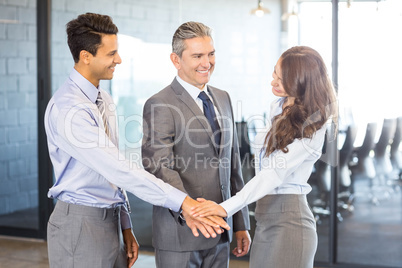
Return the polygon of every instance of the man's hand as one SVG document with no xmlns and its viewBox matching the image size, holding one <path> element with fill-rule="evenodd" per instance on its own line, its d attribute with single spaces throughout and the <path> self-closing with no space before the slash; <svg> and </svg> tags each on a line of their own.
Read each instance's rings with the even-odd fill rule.
<svg viewBox="0 0 402 268">
<path fill-rule="evenodd" d="M 183 215 L 186 221 L 187 226 L 192 230 L 194 236 L 198 237 L 199 235 L 198 230 L 207 238 L 213 237 L 214 238 L 219 234 L 223 233 L 223 230 L 219 227 L 215 226 L 211 226 L 195 219 L 185 212 L 183 210 Z"/>
<path fill-rule="evenodd" d="M 229 226 L 222 218 L 214 216 L 201 218 L 196 218 L 190 215 L 192 207 L 197 206 L 198 202 L 191 198 L 187 196 L 184 201 L 182 205 L 183 215 L 185 217 L 187 225 L 192 231 L 194 236 L 199 237 L 198 229 L 206 238 L 212 237 L 216 237 L 216 233 L 221 234 L 222 232 L 221 227 L 225 229 L 230 230 Z"/>
<path fill-rule="evenodd" d="M 241 257 L 245 255 L 249 252 L 251 241 L 250 235 L 249 235 L 248 231 L 237 231 L 235 234 L 237 242 L 237 247 L 231 252 L 237 257 Z"/>
<path fill-rule="evenodd" d="M 131 229 L 127 229 L 123 230 L 123 238 L 127 255 L 127 262 L 128 268 L 132 267 L 138 258 L 139 245 Z"/>
</svg>

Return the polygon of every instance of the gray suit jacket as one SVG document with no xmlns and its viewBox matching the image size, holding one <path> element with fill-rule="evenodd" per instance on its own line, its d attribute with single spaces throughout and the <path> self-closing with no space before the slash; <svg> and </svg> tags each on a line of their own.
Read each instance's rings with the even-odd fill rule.
<svg viewBox="0 0 402 268">
<path fill-rule="evenodd" d="M 222 134 L 220 151 L 213 144 L 213 137 L 210 126 L 205 116 L 189 93 L 174 79 L 171 84 L 147 100 L 143 113 L 143 139 L 142 150 L 143 164 L 146 170 L 195 199 L 201 197 L 219 203 L 229 198 L 240 190 L 244 184 L 242 177 L 239 151 L 232 106 L 229 95 L 225 91 L 209 86 L 207 87 L 222 118 L 220 121 Z M 156 249 L 175 251 L 189 251 L 206 249 L 214 247 L 219 241 L 220 237 L 207 239 L 200 233 L 200 237 L 194 237 L 191 231 L 185 224 L 181 225 L 178 220 L 178 214 L 162 207 L 154 206 L 153 211 L 153 245 Z M 247 206 L 227 220 L 232 229 L 222 238 L 231 241 L 233 231 L 249 230 L 249 219 Z"/>
</svg>

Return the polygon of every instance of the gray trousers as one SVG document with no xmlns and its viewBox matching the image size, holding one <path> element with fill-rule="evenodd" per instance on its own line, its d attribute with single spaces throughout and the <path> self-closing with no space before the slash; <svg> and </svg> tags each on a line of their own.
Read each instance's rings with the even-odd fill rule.
<svg viewBox="0 0 402 268">
<path fill-rule="evenodd" d="M 250 255 L 250 268 L 312 268 L 317 247 L 317 242 L 316 223 L 313 215 L 308 205 L 307 200 L 305 195 L 281 194 L 283 195 L 268 195 L 258 201 L 255 214 L 256 222 L 256 229 Z"/>
<path fill-rule="evenodd" d="M 53 212 L 50 217 L 47 231 L 48 253 L 50 268 L 87 268 L 91 267 L 114 268 L 127 268 L 127 259 L 124 246 L 120 224 L 120 207 L 106 209 L 70 204 L 60 201 L 58 201 Z"/>
<path fill-rule="evenodd" d="M 156 264 L 157 268 L 227 268 L 229 264 L 229 256 L 230 246 L 228 242 L 220 242 L 214 247 L 210 249 L 196 251 L 192 251 L 180 252 L 160 250 L 156 249 L 155 252 L 155 256 Z"/>
</svg>

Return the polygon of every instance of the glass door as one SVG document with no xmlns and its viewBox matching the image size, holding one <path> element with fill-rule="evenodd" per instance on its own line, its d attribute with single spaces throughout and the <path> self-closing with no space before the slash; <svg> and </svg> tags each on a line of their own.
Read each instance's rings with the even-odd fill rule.
<svg viewBox="0 0 402 268">
<path fill-rule="evenodd" d="M 50 97 L 50 59 L 49 32 L 50 5 L 49 1 L 4 1 L 0 3 L 0 165 L 0 235 L 6 235 L 39 238 L 46 239 L 46 232 L 47 220 L 53 205 L 46 196 L 47 191 L 52 181 L 52 172 L 47 149 L 43 121 L 44 110 Z"/>
<path fill-rule="evenodd" d="M 330 257 L 330 208 L 331 204 L 330 200 L 331 184 L 331 169 L 336 164 L 331 164 L 327 157 L 330 152 L 323 152 L 323 156 L 316 163 L 312 174 L 309 180 L 312 190 L 307 197 L 317 223 L 317 232 L 319 237 L 317 251 L 315 261 L 327 263 Z M 330 77 L 332 72 L 332 6 L 330 2 L 303 3 L 299 4 L 297 14 L 300 34 L 298 38 L 294 37 L 290 39 L 298 39 L 300 45 L 309 46 L 318 51 L 323 58 L 327 67 Z M 327 135 L 326 140 L 327 146 L 333 138 Z"/>
<path fill-rule="evenodd" d="M 336 225 L 332 228 L 329 221 L 331 212 L 328 196 L 332 190 L 328 175 L 318 167 L 312 177 L 313 190 L 309 197 L 311 205 L 316 216 L 319 244 L 316 256 L 316 263 L 331 263 L 330 255 L 335 256 L 335 264 L 341 267 L 363 265 L 367 267 L 402 267 L 402 204 L 400 167 L 393 165 L 391 151 L 395 154 L 401 154 L 400 144 L 393 144 L 402 114 L 399 102 L 402 96 L 399 78 L 402 68 L 400 64 L 402 57 L 401 47 L 402 37 L 398 32 L 402 27 L 402 2 L 395 0 L 387 1 L 346 1 L 338 4 L 339 36 L 332 37 L 332 3 L 305 1 L 298 4 L 299 38 L 300 45 L 308 45 L 319 51 L 326 61 L 330 69 L 332 65 L 332 38 L 338 38 L 339 49 L 338 53 L 339 71 L 338 81 L 339 121 L 338 147 L 339 159 L 337 167 L 338 185 Z M 336 234 L 335 243 L 331 244 L 331 234 Z"/>
<path fill-rule="evenodd" d="M 354 149 L 348 160 L 347 166 L 351 175 L 351 200 L 354 210 L 344 217 L 343 221 L 338 223 L 338 262 L 342 263 L 359 264 L 377 267 L 402 267 L 402 203 L 400 171 L 392 167 L 390 150 L 396 131 L 397 118 L 402 116 L 402 109 L 393 107 L 399 107 L 402 94 L 399 90 L 402 54 L 400 48 L 402 44 L 402 38 L 397 29 L 402 29 L 402 2 L 395 0 L 387 1 L 353 2 L 349 5 L 343 3 L 339 3 L 339 100 L 342 110 L 344 127 L 350 126 L 356 131 L 353 145 Z"/>
<path fill-rule="evenodd" d="M 38 167 L 38 148 L 37 95 L 37 39 L 36 6 L 30 6 L 28 1 L 18 1 L 18 3 L 4 2 L 0 3 L 0 98 L 0 224 L 0 228 L 4 227 L 39 230 Z"/>
</svg>

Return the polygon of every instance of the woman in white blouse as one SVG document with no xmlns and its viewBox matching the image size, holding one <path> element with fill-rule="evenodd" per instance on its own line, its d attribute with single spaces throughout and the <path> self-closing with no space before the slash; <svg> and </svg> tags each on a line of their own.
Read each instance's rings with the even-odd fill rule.
<svg viewBox="0 0 402 268">
<path fill-rule="evenodd" d="M 272 103 L 271 107 L 270 124 L 265 132 L 257 135 L 255 143 L 261 147 L 256 152 L 256 176 L 249 181 L 239 193 L 219 205 L 213 202 L 199 199 L 202 203 L 193 209 L 193 215 L 201 217 L 213 215 L 227 217 L 232 215 L 243 207 L 253 202 L 257 201 L 255 217 L 257 224 L 250 259 L 250 267 L 299 268 L 309 268 L 313 267 L 314 256 L 317 248 L 317 237 L 315 220 L 307 202 L 306 195 L 311 191 L 311 187 L 307 182 L 311 174 L 314 163 L 320 158 L 325 137 L 327 121 L 331 118 L 336 119 L 336 99 L 333 87 L 321 56 L 314 49 L 303 46 L 291 48 L 284 52 L 279 59 L 273 72 L 272 93 L 280 98 Z"/>
</svg>

